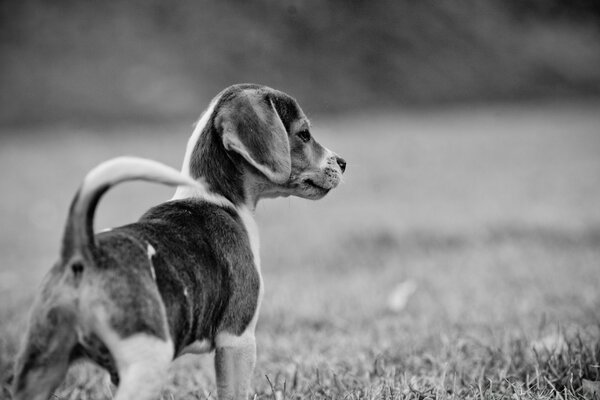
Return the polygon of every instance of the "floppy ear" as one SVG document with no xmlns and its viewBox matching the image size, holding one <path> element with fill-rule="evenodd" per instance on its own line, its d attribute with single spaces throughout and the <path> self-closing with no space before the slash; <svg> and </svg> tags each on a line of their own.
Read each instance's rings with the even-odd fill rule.
<svg viewBox="0 0 600 400">
<path fill-rule="evenodd" d="M 269 97 L 246 95 L 242 94 L 223 110 L 215 122 L 220 127 L 222 134 L 222 139 L 225 149 L 236 152 L 255 168 L 267 177 L 273 183 L 282 184 L 288 181 L 291 174 L 291 163 L 289 142 L 287 133 L 282 121 Z"/>
</svg>

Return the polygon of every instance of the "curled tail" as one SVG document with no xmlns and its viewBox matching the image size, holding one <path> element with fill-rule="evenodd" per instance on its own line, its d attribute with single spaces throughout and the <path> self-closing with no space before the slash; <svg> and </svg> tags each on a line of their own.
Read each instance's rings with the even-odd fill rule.
<svg viewBox="0 0 600 400">
<path fill-rule="evenodd" d="M 87 174 L 81 186 L 71 204 L 62 244 L 62 259 L 66 261 L 78 255 L 89 261 L 95 250 L 93 222 L 96 207 L 101 197 L 110 187 L 125 181 L 141 180 L 160 183 L 172 186 L 184 185 L 191 186 L 198 186 L 199 184 L 191 178 L 172 168 L 161 163 L 147 159 L 132 157 L 118 157 L 101 163 Z"/>
</svg>

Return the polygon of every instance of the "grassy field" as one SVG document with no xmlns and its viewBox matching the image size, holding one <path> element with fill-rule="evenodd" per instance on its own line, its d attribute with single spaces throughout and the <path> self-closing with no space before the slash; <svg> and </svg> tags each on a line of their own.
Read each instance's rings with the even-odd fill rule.
<svg viewBox="0 0 600 400">
<path fill-rule="evenodd" d="M 349 161 L 344 184 L 319 203 L 295 199 L 264 200 L 257 209 L 266 293 L 257 333 L 259 355 L 253 384 L 259 399 L 463 399 L 568 399 L 599 396 L 600 388 L 600 104 L 581 103 L 514 106 L 489 106 L 423 111 L 386 112 L 314 120 L 316 138 Z M 94 129 L 65 126 L 0 132 L 0 222 L 0 378 L 8 379 L 16 347 L 24 328 L 27 309 L 37 285 L 56 257 L 68 204 L 85 172 L 103 159 L 124 154 L 141 155 L 179 166 L 192 124 Z M 101 204 L 96 222 L 97 230 L 135 220 L 147 207 L 169 198 L 171 190 L 139 182 L 114 189 Z M 163 400 L 216 398 L 207 358 L 185 357 L 173 363 Z M 111 399 L 103 374 L 89 364 L 72 367 L 66 384 L 56 392 L 56 399 Z M 405 304 L 390 305 L 392 295 L 405 296 Z"/>
</svg>

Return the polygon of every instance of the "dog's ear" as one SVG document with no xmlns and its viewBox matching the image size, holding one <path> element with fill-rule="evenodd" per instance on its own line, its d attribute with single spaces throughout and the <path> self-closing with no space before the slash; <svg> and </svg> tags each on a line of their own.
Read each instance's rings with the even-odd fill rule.
<svg viewBox="0 0 600 400">
<path fill-rule="evenodd" d="M 264 94 L 242 93 L 225 106 L 216 118 L 215 123 L 222 133 L 222 139 L 225 149 L 236 152 L 243 157 L 246 161 L 263 174 L 273 183 L 282 184 L 288 181 L 291 174 L 291 163 L 289 139 L 284 125 L 269 96 Z"/>
</svg>

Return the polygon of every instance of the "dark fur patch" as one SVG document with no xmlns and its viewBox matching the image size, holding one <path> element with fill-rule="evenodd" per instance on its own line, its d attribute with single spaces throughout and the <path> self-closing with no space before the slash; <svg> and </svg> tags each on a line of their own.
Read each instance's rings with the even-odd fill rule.
<svg viewBox="0 0 600 400">
<path fill-rule="evenodd" d="M 239 335 L 246 329 L 256 310 L 259 290 L 259 276 L 255 266 L 248 237 L 242 222 L 236 211 L 199 200 L 188 199 L 164 203 L 149 210 L 137 223 L 125 226 L 100 235 L 99 242 L 103 252 L 115 260 L 128 259 L 126 252 L 136 252 L 145 258 L 143 262 L 136 260 L 134 265 L 119 261 L 119 266 L 109 268 L 129 269 L 133 275 L 150 274 L 150 267 L 154 268 L 160 300 L 166 308 L 169 330 L 177 353 L 184 347 L 197 340 L 206 340 L 213 342 L 217 333 L 223 331 Z M 136 304 L 123 304 L 126 308 L 128 319 L 117 319 L 112 327 L 125 337 L 135 331 L 147 332 L 159 336 L 160 322 L 155 320 L 156 310 Z M 130 281 L 123 277 L 125 287 L 132 299 L 147 296 L 152 289 L 147 287 L 147 280 Z M 141 251 L 139 246 L 123 246 L 124 238 L 152 245 L 156 251 L 150 264 L 144 247 Z M 120 292 L 114 293 L 111 288 L 110 296 L 121 296 Z"/>
</svg>

